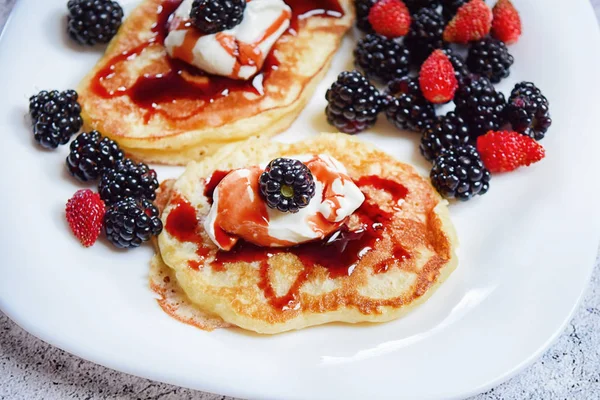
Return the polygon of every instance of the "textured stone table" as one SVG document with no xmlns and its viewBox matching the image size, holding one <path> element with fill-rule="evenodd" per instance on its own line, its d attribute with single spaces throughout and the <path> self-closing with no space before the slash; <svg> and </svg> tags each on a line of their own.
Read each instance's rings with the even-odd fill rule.
<svg viewBox="0 0 600 400">
<path fill-rule="evenodd" d="M 70 355 L 33 337 L 9 320 L 4 314 L 0 313 L 0 399 L 87 399 L 156 399 L 169 400 L 178 399 L 225 400 L 231 398 L 203 393 L 151 381 L 110 370 Z M 540 360 L 510 381 L 470 400 L 503 400 L 540 399 L 591 400 L 600 399 L 600 263 L 597 263 L 591 285 L 581 307 L 564 333 Z M 0 31 L 3 26 L 9 11 L 16 0 L 0 0 Z M 600 13 L 600 0 L 591 0 L 599 17 Z"/>
</svg>

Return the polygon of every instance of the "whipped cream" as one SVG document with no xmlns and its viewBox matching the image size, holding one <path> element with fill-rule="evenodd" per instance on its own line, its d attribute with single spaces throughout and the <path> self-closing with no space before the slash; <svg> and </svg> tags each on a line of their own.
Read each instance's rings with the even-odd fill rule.
<svg viewBox="0 0 600 400">
<path fill-rule="evenodd" d="M 174 58 L 178 58 L 198 68 L 211 74 L 225 76 L 235 79 L 247 80 L 254 76 L 262 67 L 266 58 L 275 42 L 289 28 L 292 13 L 291 8 L 282 0 L 252 0 L 247 3 L 241 23 L 234 28 L 213 34 L 204 34 L 192 25 L 189 18 L 193 0 L 184 0 L 176 11 L 169 27 L 169 32 L 165 40 L 165 46 L 169 55 Z"/>
<path fill-rule="evenodd" d="M 315 194 L 307 206 L 296 213 L 284 213 L 268 207 L 259 192 L 258 179 L 264 170 L 264 166 L 260 166 L 232 171 L 215 188 L 212 207 L 204 223 L 205 229 L 212 241 L 222 250 L 230 250 L 240 238 L 260 246 L 271 247 L 291 246 L 323 238 L 339 229 L 345 221 L 365 200 L 364 195 L 348 175 L 344 166 L 333 157 L 326 155 L 291 157 L 306 163 L 315 178 Z"/>
</svg>

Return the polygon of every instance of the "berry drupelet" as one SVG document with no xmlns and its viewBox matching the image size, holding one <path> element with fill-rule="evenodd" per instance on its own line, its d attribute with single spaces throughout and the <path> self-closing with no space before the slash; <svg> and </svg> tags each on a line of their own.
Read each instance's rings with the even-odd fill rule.
<svg viewBox="0 0 600 400">
<path fill-rule="evenodd" d="M 469 2 L 469 0 L 441 0 L 442 4 L 442 14 L 445 20 L 450 21 L 456 14 L 459 8 L 465 4 Z"/>
<path fill-rule="evenodd" d="M 68 35 L 75 41 L 82 45 L 91 45 L 108 43 L 115 35 L 121 25 L 124 13 L 121 7 L 116 1 L 106 0 L 70 0 L 67 4 L 68 10 Z"/>
<path fill-rule="evenodd" d="M 341 73 L 326 94 L 328 105 L 326 109 L 327 121 L 341 131 L 347 133 L 352 134 L 360 132 L 373 126 L 377 119 L 378 113 L 383 109 L 383 99 L 378 90 L 373 86 L 369 82 L 364 76 L 357 71 L 346 71 Z"/>
<path fill-rule="evenodd" d="M 442 150 L 440 155 L 434 160 L 430 176 L 433 185 L 442 196 L 449 199 L 457 199 L 462 201 L 466 201 L 477 195 L 484 195 L 489 189 L 489 184 L 491 177 L 490 172 L 486 169 L 476 148 L 469 145 Z"/>
<path fill-rule="evenodd" d="M 409 130 L 417 132 L 421 132 L 426 128 L 427 124 L 435 118 L 435 110 L 433 105 L 425 99 L 421 92 L 417 78 L 412 78 L 407 77 L 391 81 L 385 93 L 389 96 L 389 101 L 386 107 L 386 118 L 400 130 Z"/>
<path fill-rule="evenodd" d="M 212 34 L 233 28 L 241 23 L 246 5 L 246 0 L 193 0 L 190 16 L 193 25 L 205 33 Z"/>
<path fill-rule="evenodd" d="M 491 130 L 498 130 L 505 122 L 505 110 L 506 102 L 503 94 L 496 91 L 489 79 L 485 77 L 468 76 L 460 81 L 459 88 L 456 93 L 454 99 L 456 106 L 456 113 L 460 116 L 468 123 L 472 140 L 479 136 L 484 134 Z"/>
<path fill-rule="evenodd" d="M 442 150 L 451 148 L 463 146 L 469 143 L 470 139 L 468 126 L 462 118 L 453 112 L 449 112 L 447 115 L 439 117 L 427 127 L 422 137 L 420 147 L 420 152 L 428 161 L 432 161 L 441 154 Z"/>
<path fill-rule="evenodd" d="M 376 79 L 384 83 L 396 78 L 400 78 L 407 75 L 409 66 L 409 53 L 407 49 L 396 41 L 377 34 L 370 34 L 360 40 L 354 52 L 355 61 L 356 65 L 362 69 L 368 78 Z"/>
<path fill-rule="evenodd" d="M 456 77 L 459 82 L 463 78 L 469 76 L 470 72 L 465 63 L 462 57 L 455 52 L 449 47 L 447 47 L 442 50 L 448 57 L 454 68 Z"/>
<path fill-rule="evenodd" d="M 437 9 L 440 4 L 439 0 L 404 0 L 404 2 L 410 11 L 411 13 L 415 13 L 421 10 L 421 9 L 428 8 L 433 10 Z"/>
<path fill-rule="evenodd" d="M 278 158 L 271 161 L 259 178 L 260 192 L 269 207 L 284 212 L 295 213 L 307 206 L 315 194 L 315 182 L 312 174 L 309 168 L 299 160 L 284 158 Z"/>
<path fill-rule="evenodd" d="M 61 92 L 55 90 L 53 91 L 42 91 L 29 99 L 29 111 L 33 126 L 35 140 L 42 146 L 49 149 L 55 148 L 68 142 L 73 134 L 77 133 L 81 127 L 83 123 L 81 116 L 81 108 L 77 100 L 79 95 L 73 90 L 69 90 Z"/>
<path fill-rule="evenodd" d="M 491 37 L 486 37 L 480 41 L 476 42 L 471 45 L 467 59 L 467 64 L 470 71 L 477 74 L 487 77 L 493 83 L 498 83 L 503 79 L 509 76 L 511 67 L 514 61 L 513 56 L 509 53 L 505 44 L 501 41 Z"/>
<path fill-rule="evenodd" d="M 105 170 L 114 168 L 116 163 L 124 158 L 124 154 L 117 144 L 108 138 L 104 137 L 97 131 L 81 133 L 70 145 L 70 153 L 66 160 L 67 168 L 72 175 L 82 181 L 93 181 L 98 179 Z"/>
<path fill-rule="evenodd" d="M 156 199 L 156 191 L 159 185 L 155 171 L 150 169 L 146 164 L 142 163 L 137 164 L 128 158 L 117 162 L 114 168 L 106 170 L 103 174 L 99 184 L 98 191 L 102 199 L 108 204 L 113 204 L 125 198 L 130 197 L 137 199 L 145 198 L 151 200 Z"/>
<path fill-rule="evenodd" d="M 547 99 L 533 83 L 529 82 L 521 82 L 515 86 L 511 93 L 508 103 L 507 110 L 507 118 L 515 131 L 528 136 L 536 140 L 542 140 L 552 123 L 549 111 L 549 103 Z"/>
<path fill-rule="evenodd" d="M 109 241 L 119 248 L 133 248 L 138 247 L 143 243 L 160 234 L 163 228 L 158 209 L 148 199 L 143 199 L 125 198 L 114 204 L 108 208 L 104 217 L 104 230 Z"/>
<path fill-rule="evenodd" d="M 419 67 L 434 50 L 443 46 L 442 36 L 444 31 L 444 21 L 441 15 L 434 10 L 427 8 L 423 8 L 412 17 L 411 30 L 405 38 L 404 43 L 410 53 L 412 63 Z"/>
<path fill-rule="evenodd" d="M 372 33 L 373 29 L 368 19 L 369 13 L 372 7 L 378 0 L 354 0 L 354 4 L 356 12 L 356 26 L 362 31 L 368 33 Z"/>
</svg>

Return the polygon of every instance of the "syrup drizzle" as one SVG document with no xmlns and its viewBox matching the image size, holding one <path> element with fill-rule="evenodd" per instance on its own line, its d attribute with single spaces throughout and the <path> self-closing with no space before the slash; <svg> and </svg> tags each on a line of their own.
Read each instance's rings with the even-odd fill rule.
<svg viewBox="0 0 600 400">
<path fill-rule="evenodd" d="M 91 88 L 94 93 L 103 98 L 113 98 L 127 95 L 140 108 L 146 110 L 145 123 L 148 123 L 157 112 L 173 120 L 189 118 L 206 105 L 220 98 L 229 96 L 232 92 L 244 92 L 260 96 L 264 95 L 264 84 L 269 78 L 271 72 L 278 69 L 279 63 L 272 50 L 268 55 L 259 73 L 252 79 L 244 81 L 208 74 L 182 61 L 165 56 L 169 69 L 166 73 L 140 76 L 131 87 L 121 86 L 114 90 L 108 90 L 104 84 L 113 78 L 118 67 L 125 61 L 135 59 L 148 47 L 156 45 L 164 46 L 164 41 L 168 33 L 168 28 L 171 17 L 183 0 L 164 0 L 157 10 L 157 21 L 152 27 L 153 37 L 147 42 L 113 57 L 92 79 Z M 345 14 L 338 0 L 285 0 L 292 10 L 291 24 L 288 33 L 297 34 L 301 21 L 311 16 L 339 18 Z M 200 101 L 197 110 L 183 117 L 175 117 L 162 106 L 179 100 L 191 100 Z M 256 63 L 254 50 L 250 48 L 244 48 L 240 55 L 242 62 Z"/>
<path fill-rule="evenodd" d="M 259 263 L 261 279 L 259 285 L 265 297 L 274 308 L 285 310 L 298 307 L 298 295 L 301 287 L 310 277 L 317 265 L 324 267 L 332 278 L 350 275 L 363 257 L 375 248 L 377 242 L 381 240 L 385 231 L 385 225 L 393 218 L 393 214 L 383 210 L 365 194 L 366 200 L 355 213 L 361 222 L 362 228 L 351 232 L 345 225 L 339 230 L 322 241 L 312 242 L 286 248 L 267 248 L 257 246 L 242 240 L 230 251 L 217 251 L 214 261 L 210 265 L 217 271 L 224 271 L 228 263 L 238 262 Z M 197 245 L 200 260 L 204 262 L 209 251 L 197 231 L 199 225 L 194 208 L 181 197 L 174 198 L 175 207 L 168 216 L 165 227 L 170 234 L 179 240 L 192 242 Z M 298 258 L 304 267 L 286 294 L 282 296 L 277 296 L 270 282 L 269 275 L 269 259 L 280 253 L 292 253 Z M 369 187 L 389 192 L 395 204 L 408 194 L 408 190 L 397 182 L 374 176 L 367 176 L 355 181 L 360 188 Z M 390 258 L 374 266 L 375 273 L 384 273 L 396 261 L 400 261 L 410 258 L 410 253 L 397 244 Z M 218 170 L 207 181 L 205 193 L 210 200 L 215 188 L 226 173 Z M 204 263 L 195 261 L 190 263 L 190 267 L 197 269 Z M 193 234 L 191 228 L 192 224 L 196 225 Z M 191 222 L 182 222 L 190 218 Z"/>
</svg>

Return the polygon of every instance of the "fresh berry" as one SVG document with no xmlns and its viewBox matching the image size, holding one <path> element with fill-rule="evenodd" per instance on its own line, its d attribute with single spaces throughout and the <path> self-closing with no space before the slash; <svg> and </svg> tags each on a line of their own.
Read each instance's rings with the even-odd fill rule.
<svg viewBox="0 0 600 400">
<path fill-rule="evenodd" d="M 439 0 L 404 0 L 404 2 L 410 11 L 411 13 L 415 13 L 419 11 L 424 8 L 428 8 L 434 10 L 438 8 L 440 4 Z"/>
<path fill-rule="evenodd" d="M 419 76 L 419 81 L 421 90 L 425 98 L 432 103 L 437 104 L 441 104 L 446 103 L 452 100 L 457 89 L 458 85 L 453 66 L 448 57 L 443 51 L 438 49 L 433 52 L 422 65 Z"/>
<path fill-rule="evenodd" d="M 466 201 L 477 195 L 484 195 L 489 189 L 489 183 L 491 178 L 491 174 L 485 167 L 476 148 L 470 145 L 459 147 L 454 147 L 442 150 L 440 155 L 434 160 L 430 176 L 433 185 L 440 194 L 446 198 Z"/>
<path fill-rule="evenodd" d="M 145 199 L 124 198 L 107 209 L 104 219 L 104 227 L 106 235 L 109 241 L 119 248 L 133 248 L 138 247 L 143 243 L 160 234 L 163 228 L 158 209 L 149 200 Z"/>
<path fill-rule="evenodd" d="M 409 54 L 407 49 L 396 41 L 377 34 L 370 34 L 359 41 L 357 47 L 354 51 L 355 61 L 358 67 L 360 67 L 368 78 L 376 79 L 386 83 L 393 79 L 402 77 L 408 74 L 409 62 Z"/>
<path fill-rule="evenodd" d="M 441 116 L 428 126 L 421 139 L 420 152 L 428 161 L 433 161 L 436 157 L 440 155 L 442 150 L 451 148 L 463 146 L 469 143 L 470 139 L 468 126 L 464 120 L 453 112 L 449 112 L 446 116 Z"/>
<path fill-rule="evenodd" d="M 389 38 L 394 38 L 404 36 L 408 33 L 411 23 L 411 16 L 404 2 L 400 0 L 379 0 L 370 10 L 368 20 L 375 32 Z"/>
<path fill-rule="evenodd" d="M 459 8 L 465 4 L 470 0 L 442 0 L 442 15 L 446 21 L 450 21 L 456 14 Z"/>
<path fill-rule="evenodd" d="M 383 109 L 383 98 L 375 87 L 371 85 L 367 79 L 357 71 L 344 71 L 338 77 L 336 81 L 326 93 L 326 99 L 329 103 L 326 109 L 327 121 L 341 131 L 347 133 L 352 134 L 360 132 L 373 126 L 377 119 L 378 113 Z"/>
<path fill-rule="evenodd" d="M 386 90 L 386 94 L 391 98 L 386 108 L 386 115 L 388 120 L 401 130 L 409 130 L 417 132 L 422 132 L 426 127 L 435 117 L 435 110 L 433 105 L 424 98 L 420 90 L 418 80 L 414 78 L 405 77 L 391 82 Z"/>
<path fill-rule="evenodd" d="M 70 153 L 66 160 L 67 167 L 71 174 L 82 181 L 93 181 L 98 179 L 105 170 L 114 168 L 116 162 L 123 159 L 124 155 L 122 151 L 116 143 L 108 138 L 104 137 L 97 131 L 92 131 L 88 133 L 82 133 L 70 144 Z"/>
<path fill-rule="evenodd" d="M 514 61 L 514 59 L 503 42 L 491 37 L 486 37 L 480 41 L 476 42 L 471 45 L 467 59 L 467 64 L 470 71 L 477 74 L 485 76 L 493 83 L 498 83 L 503 79 L 509 76 L 511 67 Z"/>
<path fill-rule="evenodd" d="M 74 235 L 76 236 L 83 246 L 88 247 L 92 246 L 96 241 L 100 234 L 102 228 L 105 211 L 105 205 L 98 194 L 88 189 L 77 191 L 73 197 L 66 203 L 66 219 Z"/>
<path fill-rule="evenodd" d="M 83 123 L 81 116 L 81 108 L 77 100 L 79 95 L 73 90 L 69 90 L 61 92 L 55 90 L 53 91 L 42 91 L 29 99 L 29 109 L 34 131 L 34 138 L 39 144 L 45 148 L 51 149 L 67 143 L 70 139 L 72 135 L 78 132 Z"/>
<path fill-rule="evenodd" d="M 153 201 L 156 197 L 156 191 L 159 185 L 155 171 L 148 168 L 146 164 L 141 163 L 137 164 L 128 158 L 117 162 L 114 168 L 106 170 L 103 174 L 99 184 L 98 190 L 102 199 L 108 204 L 113 204 L 125 198 L 130 197 L 137 199 L 145 198 Z"/>
<path fill-rule="evenodd" d="M 190 17 L 193 25 L 206 34 L 212 34 L 233 28 L 241 23 L 246 5 L 246 0 L 194 0 L 191 8 Z"/>
<path fill-rule="evenodd" d="M 496 4 L 493 9 L 492 35 L 498 39 L 509 45 L 517 42 L 522 32 L 521 20 L 518 12 L 510 0 L 499 0 Z"/>
<path fill-rule="evenodd" d="M 372 7 L 378 0 L 354 0 L 354 6 L 356 13 L 356 26 L 362 31 L 368 33 L 374 33 L 373 29 L 368 19 L 369 14 Z"/>
<path fill-rule="evenodd" d="M 259 181 L 261 194 L 270 208 L 284 212 L 295 213 L 307 206 L 315 194 L 315 182 L 312 174 L 309 168 L 299 160 L 284 158 L 278 158 L 271 161 L 261 175 Z"/>
<path fill-rule="evenodd" d="M 425 8 L 413 15 L 411 29 L 404 39 L 404 44 L 409 50 L 411 58 L 411 62 L 416 66 L 420 66 L 426 58 L 430 55 L 432 51 L 443 46 L 442 36 L 444 29 L 444 19 L 433 9 Z"/>
<path fill-rule="evenodd" d="M 511 93 L 508 103 L 507 110 L 507 119 L 511 123 L 513 130 L 528 136 L 536 140 L 542 140 L 552 123 L 549 111 L 549 103 L 547 99 L 533 83 L 529 82 L 521 82 L 515 86 Z"/>
<path fill-rule="evenodd" d="M 454 69 L 457 80 L 461 79 L 468 76 L 470 72 L 466 65 L 464 60 L 456 53 L 449 47 L 447 47 L 442 50 L 448 57 Z"/>
<path fill-rule="evenodd" d="M 454 102 L 456 105 L 456 113 L 469 123 L 470 133 L 473 139 L 492 130 L 497 130 L 506 122 L 505 117 L 505 109 L 506 103 L 504 95 L 500 92 L 497 92 L 487 77 L 480 77 L 470 76 L 461 80 L 459 87 L 454 98 Z"/>
<path fill-rule="evenodd" d="M 512 171 L 523 166 L 528 166 L 543 159 L 545 155 L 544 148 L 537 142 L 533 139 L 516 132 L 508 132 L 510 131 L 498 132 L 491 131 L 477 139 L 477 148 L 485 165 L 491 173 Z"/>
<path fill-rule="evenodd" d="M 124 13 L 121 7 L 116 1 L 106 0 L 69 0 L 67 4 L 68 10 L 68 33 L 71 38 L 82 45 L 94 45 L 98 43 L 104 44 L 109 42 L 115 35 L 121 25 Z"/>
<path fill-rule="evenodd" d="M 452 43 L 461 43 L 465 44 L 469 42 L 481 40 L 490 32 L 492 21 L 492 12 L 483 0 L 472 0 L 459 8 L 456 14 L 446 27 L 443 36 L 444 41 Z"/>
</svg>

